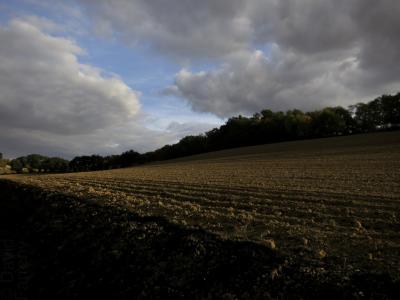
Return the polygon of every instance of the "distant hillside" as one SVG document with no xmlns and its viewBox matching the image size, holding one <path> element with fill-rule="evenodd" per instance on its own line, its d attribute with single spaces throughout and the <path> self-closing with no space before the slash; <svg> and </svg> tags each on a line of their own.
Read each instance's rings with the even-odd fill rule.
<svg viewBox="0 0 400 300">
<path fill-rule="evenodd" d="M 293 141 L 244 147 L 223 150 L 194 155 L 155 163 L 156 164 L 164 164 L 202 160 L 215 160 L 213 159 L 223 160 L 246 159 L 246 157 L 253 158 L 258 155 L 265 157 L 267 153 L 269 158 L 284 158 L 310 156 L 313 155 L 318 156 L 319 153 L 340 152 L 340 150 L 347 151 L 357 149 L 362 153 L 367 146 L 369 152 L 371 148 L 384 146 L 389 148 L 393 145 L 400 145 L 400 131 L 389 131 L 387 132 L 379 132 L 346 136 L 297 141 Z"/>
</svg>

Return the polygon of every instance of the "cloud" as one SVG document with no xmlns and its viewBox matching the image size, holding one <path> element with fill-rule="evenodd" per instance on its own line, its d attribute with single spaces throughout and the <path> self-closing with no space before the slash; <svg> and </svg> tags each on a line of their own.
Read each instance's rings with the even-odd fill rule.
<svg viewBox="0 0 400 300">
<path fill-rule="evenodd" d="M 207 0 L 203 1 L 189 0 L 184 1 L 178 0 L 165 1 L 161 0 L 148 1 L 144 0 L 78 0 L 87 8 L 86 10 L 94 20 L 95 27 L 106 28 L 109 34 L 113 33 L 124 41 L 132 45 L 149 45 L 164 54 L 189 58 L 220 58 L 256 48 L 261 45 L 276 43 L 282 48 L 304 53 L 333 52 L 360 46 L 362 51 L 369 50 L 362 47 L 377 38 L 383 38 L 392 41 L 393 45 L 398 45 L 397 29 L 399 25 L 400 5 L 397 0 L 384 0 L 380 1 L 368 0 L 279 0 Z"/>
<path fill-rule="evenodd" d="M 192 72 L 183 68 L 175 77 L 174 84 L 165 89 L 164 93 L 168 95 L 174 95 L 186 100 L 196 112 L 212 112 L 222 118 L 238 114 L 250 114 L 265 109 L 271 109 L 275 111 L 283 111 L 296 108 L 306 111 L 318 109 L 328 106 L 347 105 L 361 101 L 368 101 L 381 94 L 398 92 L 400 88 L 400 79 L 398 74 L 387 75 L 384 69 L 380 71 L 376 67 L 368 73 L 363 67 L 358 57 L 358 49 L 352 49 L 344 52 L 334 58 L 324 55 L 317 57 L 282 49 L 275 44 L 270 50 L 268 55 L 259 50 L 241 56 L 223 63 L 220 67 L 210 71 Z M 386 76 L 386 80 L 381 79 Z"/>
<path fill-rule="evenodd" d="M 152 122 L 153 115 L 141 111 L 139 98 L 141 93 L 130 88 L 116 75 L 110 76 L 95 66 L 79 63 L 79 57 L 87 54 L 73 40 L 54 35 L 62 26 L 43 18 L 29 16 L 11 20 L 8 25 L 0 27 L 0 122 L 0 151 L 10 158 L 31 153 L 39 153 L 47 155 L 57 155 L 69 158 L 78 155 L 85 155 L 96 153 L 104 155 L 120 153 L 129 149 L 134 149 L 141 152 L 153 150 L 171 142 L 176 141 L 188 134 L 200 133 L 212 126 L 201 122 L 173 122 L 163 130 L 150 129 L 145 125 Z"/>
<path fill-rule="evenodd" d="M 19 18 L 0 28 L 0 126 L 2 142 L 7 140 L 10 147 L 15 143 L 14 152 L 24 149 L 39 149 L 38 141 L 61 153 L 86 153 L 124 150 L 130 148 L 148 150 L 181 137 L 185 133 L 191 134 L 196 128 L 206 128 L 202 121 L 171 124 L 169 130 L 151 130 L 144 125 L 148 120 L 141 118 L 139 93 L 129 88 L 120 77 L 107 75 L 102 70 L 78 60 L 86 53 L 72 39 L 59 36 L 68 34 L 90 39 L 90 29 L 130 46 L 148 49 L 149 59 L 157 52 L 180 66 L 181 71 L 171 75 L 173 83 L 163 93 L 183 98 L 195 111 L 210 112 L 223 118 L 242 113 L 247 115 L 266 108 L 281 110 L 296 108 L 307 110 L 330 105 L 346 105 L 359 101 L 369 100 L 381 94 L 398 92 L 400 88 L 400 39 L 397 34 L 400 23 L 400 2 L 396 0 L 203 0 L 152 0 L 75 0 L 73 5 L 67 5 L 63 2 L 29 0 L 45 9 L 55 22 L 33 16 Z M 169 121 L 163 120 L 163 129 Z"/>
<path fill-rule="evenodd" d="M 354 73 L 355 64 L 353 60 L 333 61 L 311 61 L 308 57 L 295 55 L 291 53 L 283 53 L 279 48 L 271 50 L 270 57 L 266 57 L 262 51 L 256 51 L 223 65 L 218 69 L 207 72 L 194 73 L 184 69 L 176 75 L 174 85 L 166 89 L 164 93 L 176 95 L 185 99 L 192 105 L 194 110 L 205 112 L 211 111 L 223 118 L 239 113 L 250 114 L 265 108 L 276 110 L 286 110 L 292 108 L 307 110 L 314 109 L 334 104 L 342 104 L 343 100 L 353 96 L 352 91 L 342 84 Z"/>
<path fill-rule="evenodd" d="M 212 112 L 223 118 L 237 113 L 249 113 L 265 108 L 286 110 L 292 108 L 313 109 L 327 105 L 350 104 L 357 101 L 370 99 L 382 93 L 396 92 L 400 83 L 400 64 L 393 63 L 400 60 L 400 39 L 397 32 L 400 25 L 400 3 L 396 0 L 375 1 L 371 0 L 251 0 L 245 1 L 217 0 L 157 1 L 133 0 L 99 1 L 81 0 L 99 28 L 107 28 L 108 33 L 133 46 L 143 45 L 179 61 L 193 61 L 212 60 L 216 66 L 214 70 L 202 72 L 194 72 L 183 68 L 175 77 L 174 85 L 168 88 L 167 94 L 178 95 L 190 103 L 195 110 Z"/>
<path fill-rule="evenodd" d="M 85 52 L 71 40 L 46 34 L 31 24 L 20 20 L 13 20 L 8 27 L 0 28 L 0 90 L 0 126 L 5 127 L 44 130 L 59 134 L 83 134 L 102 128 L 127 121 L 138 113 L 140 105 L 137 92 L 133 91 L 118 78 L 114 77 L 105 77 L 100 70 L 92 66 L 79 63 L 77 56 Z"/>
<path fill-rule="evenodd" d="M 141 151 L 153 149 L 163 145 L 176 136 L 172 134 L 148 129 L 144 126 L 145 120 L 140 110 L 139 93 L 129 88 L 120 78 L 107 76 L 99 69 L 93 66 L 80 63 L 78 57 L 86 54 L 75 42 L 69 39 L 48 34 L 44 30 L 54 28 L 51 23 L 41 18 L 13 19 L 8 25 L 0 28 L 0 131 L 1 151 L 9 156 L 13 156 L 36 152 L 51 155 L 61 155 L 69 158 L 75 155 L 97 153 L 119 153 L 131 148 Z"/>
<path fill-rule="evenodd" d="M 204 58 L 219 58 L 222 54 L 239 52 L 248 47 L 251 28 L 247 18 L 243 18 L 241 12 L 245 7 L 245 2 L 240 0 L 216 0 L 190 1 L 172 0 L 167 1 L 159 0 L 148 1 L 144 0 L 118 0 L 114 1 L 102 0 L 97 1 L 85 0 L 80 0 L 94 21 L 94 27 L 97 32 L 105 36 L 114 35 L 120 38 L 129 45 L 149 47 L 181 61 L 191 57 Z"/>
</svg>

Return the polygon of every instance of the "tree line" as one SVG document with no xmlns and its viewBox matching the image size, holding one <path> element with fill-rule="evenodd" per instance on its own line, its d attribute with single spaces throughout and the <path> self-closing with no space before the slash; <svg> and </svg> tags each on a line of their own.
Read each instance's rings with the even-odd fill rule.
<svg viewBox="0 0 400 300">
<path fill-rule="evenodd" d="M 400 128 L 400 93 L 393 95 L 384 95 L 370 102 L 353 105 L 346 109 L 342 107 L 330 107 L 306 113 L 296 109 L 283 112 L 274 112 L 267 109 L 255 114 L 251 117 L 239 116 L 230 118 L 224 125 L 202 134 L 194 136 L 186 136 L 177 143 L 172 145 L 167 145 L 157 150 L 141 154 L 132 150 L 118 155 L 102 157 L 98 155 L 75 157 L 70 163 L 71 171 L 83 171 L 109 169 L 125 167 L 197 154 L 230 148 L 263 144 L 294 140 L 345 135 Z"/>
<path fill-rule="evenodd" d="M 10 161 L 9 164 L 12 170 L 19 173 L 61 173 L 70 171 L 69 165 L 69 161 L 58 157 L 50 157 L 44 156 L 37 154 L 30 154 L 30 155 L 19 157 Z"/>
<path fill-rule="evenodd" d="M 192 136 L 186 136 L 177 143 L 172 145 L 166 145 L 157 150 L 141 154 L 133 150 L 128 151 L 119 155 L 103 156 L 98 155 L 84 156 L 77 156 L 69 162 L 58 158 L 38 159 L 42 162 L 39 167 L 27 158 L 18 158 L 19 162 L 10 161 L 15 170 L 28 166 L 32 169 L 36 169 L 53 172 L 78 171 L 92 171 L 127 167 L 155 161 L 159 161 L 224 149 L 278 142 L 345 135 L 370 132 L 381 130 L 392 130 L 400 128 L 400 92 L 395 95 L 384 95 L 366 103 L 359 103 L 351 106 L 346 109 L 342 107 L 327 107 L 323 109 L 309 112 L 304 112 L 298 109 L 274 112 L 268 109 L 263 110 L 250 117 L 241 116 L 231 117 L 223 126 L 211 130 L 203 134 Z M 17 169 L 13 166 L 17 164 Z"/>
</svg>

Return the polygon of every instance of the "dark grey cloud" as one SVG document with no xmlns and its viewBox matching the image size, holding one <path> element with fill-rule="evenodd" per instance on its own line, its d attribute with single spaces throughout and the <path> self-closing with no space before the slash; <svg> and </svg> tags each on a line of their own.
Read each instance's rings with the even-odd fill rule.
<svg viewBox="0 0 400 300">
<path fill-rule="evenodd" d="M 254 37 L 255 43 L 277 43 L 283 48 L 288 48 L 297 52 L 310 53 L 314 53 L 326 51 L 330 52 L 353 46 L 356 40 L 357 32 L 354 20 L 351 14 L 352 8 L 357 1 L 351 0 L 302 0 L 298 1 L 288 0 L 279 1 L 269 0 L 265 1 L 261 0 L 259 1 L 250 1 L 249 18 L 253 19 Z"/>
<path fill-rule="evenodd" d="M 201 58 L 217 58 L 227 53 L 233 53 L 247 48 L 252 29 L 247 19 L 242 17 L 242 11 L 246 9 L 246 2 L 239 0 L 206 0 L 200 1 L 184 0 L 172 0 L 168 1 L 160 0 L 120 0 L 114 1 L 102 0 L 98 1 L 86 0 L 79 0 L 85 5 L 87 13 L 92 16 L 95 22 L 94 27 L 97 33 L 105 35 L 115 35 L 127 43 L 134 46 L 148 46 L 160 52 L 181 60 L 194 57 Z"/>
<path fill-rule="evenodd" d="M 79 0 L 86 8 L 87 13 L 94 18 L 96 30 L 105 34 L 112 34 L 133 45 L 148 44 L 164 54 L 184 56 L 188 58 L 221 57 L 234 53 L 248 50 L 263 44 L 276 43 L 282 48 L 288 48 L 296 52 L 311 53 L 340 51 L 357 46 L 377 37 L 386 37 L 398 41 L 397 32 L 399 21 L 400 4 L 395 0 L 253 0 L 208 0 L 204 1 L 188 0 L 173 0 L 169 1 L 157 0 L 148 1 L 142 0 Z"/>
<path fill-rule="evenodd" d="M 377 96 L 381 93 L 395 92 L 400 82 L 400 65 L 395 63 L 400 60 L 400 39 L 398 33 L 400 26 L 400 2 L 396 0 L 262 0 L 234 1 L 228 0 L 186 1 L 105 0 L 95 1 L 81 0 L 95 21 L 98 30 L 111 34 L 132 45 L 146 45 L 163 54 L 185 61 L 195 61 L 199 59 L 212 59 L 217 66 L 214 70 L 196 73 L 184 69 L 176 75 L 174 85 L 167 89 L 167 93 L 178 95 L 190 103 L 195 110 L 212 112 L 220 116 L 228 116 L 234 113 L 251 112 L 264 108 L 283 109 L 294 108 L 313 109 L 324 105 L 347 104 Z"/>
</svg>

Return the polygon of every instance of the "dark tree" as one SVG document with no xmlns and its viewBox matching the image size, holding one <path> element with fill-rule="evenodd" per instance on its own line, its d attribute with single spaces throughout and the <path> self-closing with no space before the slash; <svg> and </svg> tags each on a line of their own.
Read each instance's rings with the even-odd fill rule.
<svg viewBox="0 0 400 300">
<path fill-rule="evenodd" d="M 127 167 L 135 165 L 140 163 L 140 154 L 132 149 L 121 154 L 118 160 L 117 160 L 120 166 L 123 167 Z"/>
<path fill-rule="evenodd" d="M 10 162 L 10 165 L 12 169 L 13 170 L 17 172 L 21 172 L 24 167 L 24 166 L 20 159 L 15 159 Z"/>
<path fill-rule="evenodd" d="M 58 173 L 67 172 L 69 169 L 69 163 L 68 161 L 61 158 L 55 157 L 51 157 L 53 158 L 48 158 L 43 161 L 41 167 L 41 169 L 45 172 L 54 172 Z"/>
<path fill-rule="evenodd" d="M 397 94 L 393 96 L 387 95 L 382 96 L 380 99 L 381 103 L 382 115 L 383 123 L 386 124 L 395 125 L 399 126 L 400 124 L 400 93 Z"/>
</svg>

